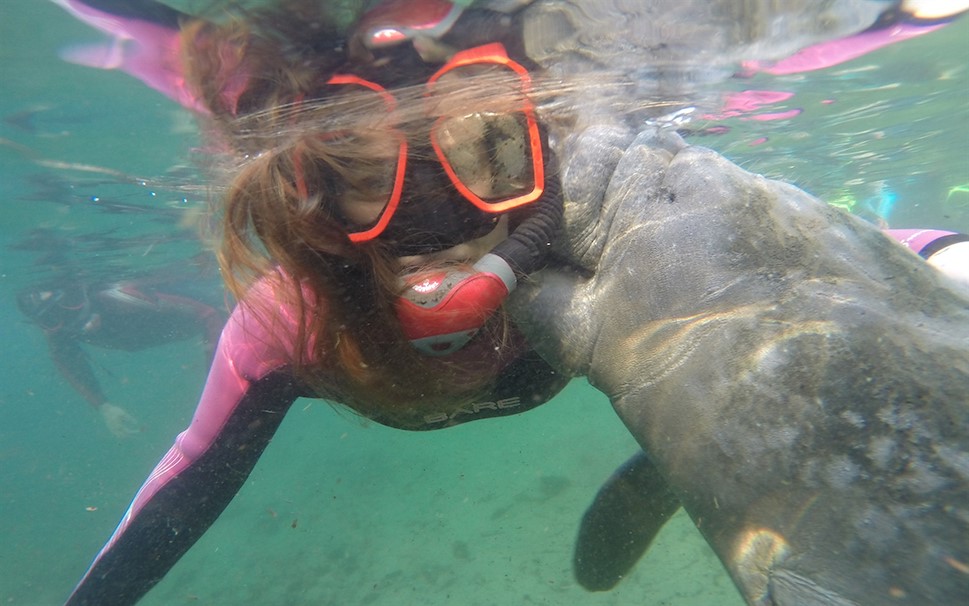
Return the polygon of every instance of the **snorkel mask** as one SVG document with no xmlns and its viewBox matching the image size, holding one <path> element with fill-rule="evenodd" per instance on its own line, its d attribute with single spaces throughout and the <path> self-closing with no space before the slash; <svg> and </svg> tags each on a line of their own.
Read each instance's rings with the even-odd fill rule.
<svg viewBox="0 0 969 606">
<path fill-rule="evenodd" d="M 376 174 L 367 176 L 370 187 L 363 198 L 352 183 L 334 183 L 328 187 L 330 213 L 344 227 L 351 242 L 362 243 L 380 239 L 398 256 L 433 253 L 482 236 L 494 229 L 501 215 L 539 200 L 545 189 L 545 157 L 543 138 L 531 103 L 527 97 L 532 81 L 526 68 L 509 58 L 502 44 L 494 43 L 459 52 L 426 81 L 424 100 L 430 124 L 425 140 L 411 141 L 392 125 L 380 134 L 387 139 L 384 157 L 370 166 Z M 327 80 L 328 96 L 355 95 L 360 103 L 385 108 L 387 116 L 394 117 L 399 101 L 380 84 L 351 74 L 336 74 Z M 515 100 L 505 103 L 500 111 L 483 104 L 482 110 L 468 112 L 466 100 L 460 110 L 448 102 L 455 91 L 467 90 L 483 81 L 505 88 Z M 301 197 L 310 194 L 296 156 L 296 187 Z M 339 132 L 330 134 L 334 140 L 354 136 Z"/>
</svg>

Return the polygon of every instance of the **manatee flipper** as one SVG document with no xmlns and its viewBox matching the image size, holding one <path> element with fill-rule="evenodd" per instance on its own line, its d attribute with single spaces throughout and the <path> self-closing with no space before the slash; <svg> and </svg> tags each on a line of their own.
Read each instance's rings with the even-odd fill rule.
<svg viewBox="0 0 969 606">
<path fill-rule="evenodd" d="M 643 451 L 639 451 L 619 468 L 604 484 L 583 516 L 578 535 L 573 560 L 573 569 L 577 581 L 589 591 L 605 591 L 614 587 L 638 561 L 664 524 L 680 506 L 679 499 L 672 493 L 665 480 Z"/>
</svg>

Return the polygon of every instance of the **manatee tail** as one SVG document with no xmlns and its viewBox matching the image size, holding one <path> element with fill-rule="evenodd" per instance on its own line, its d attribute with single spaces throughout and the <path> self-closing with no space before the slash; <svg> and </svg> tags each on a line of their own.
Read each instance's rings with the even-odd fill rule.
<svg viewBox="0 0 969 606">
<path fill-rule="evenodd" d="M 589 591 L 605 591 L 614 587 L 639 560 L 663 525 L 681 505 L 678 498 L 671 492 L 664 479 L 643 452 L 639 452 L 621 466 L 605 483 L 582 518 L 573 559 L 574 574 L 578 582 Z"/>
</svg>

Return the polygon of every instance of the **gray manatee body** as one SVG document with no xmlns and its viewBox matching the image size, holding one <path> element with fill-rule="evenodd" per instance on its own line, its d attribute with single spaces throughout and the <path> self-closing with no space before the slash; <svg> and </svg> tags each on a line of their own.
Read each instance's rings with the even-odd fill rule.
<svg viewBox="0 0 969 606">
<path fill-rule="evenodd" d="M 956 604 L 969 597 L 969 295 L 870 225 L 830 207 L 794 187 L 748 173 L 710 150 L 686 146 L 676 136 L 652 131 L 631 140 L 621 129 L 592 128 L 564 143 L 563 181 L 568 206 L 563 254 L 585 271 L 547 270 L 520 286 L 511 303 L 513 314 L 542 353 L 564 372 L 585 376 L 606 395 L 751 604 Z"/>
</svg>

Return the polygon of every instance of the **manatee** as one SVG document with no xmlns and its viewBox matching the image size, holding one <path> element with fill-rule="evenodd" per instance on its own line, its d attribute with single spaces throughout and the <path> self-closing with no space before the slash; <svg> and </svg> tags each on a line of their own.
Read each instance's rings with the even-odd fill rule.
<svg viewBox="0 0 969 606">
<path fill-rule="evenodd" d="M 544 271 L 520 285 L 509 305 L 516 320 L 544 356 L 563 372 L 585 377 L 605 394 L 654 467 L 662 510 L 681 503 L 751 605 L 852 604 L 954 604 L 969 597 L 969 293 L 864 221 L 833 208 L 791 185 L 749 173 L 711 150 L 687 145 L 673 133 L 651 127 L 634 136 L 620 127 L 593 126 L 563 142 L 563 184 L 568 205 L 560 253 L 569 262 Z M 615 509 L 634 522 L 646 514 Z"/>
</svg>

